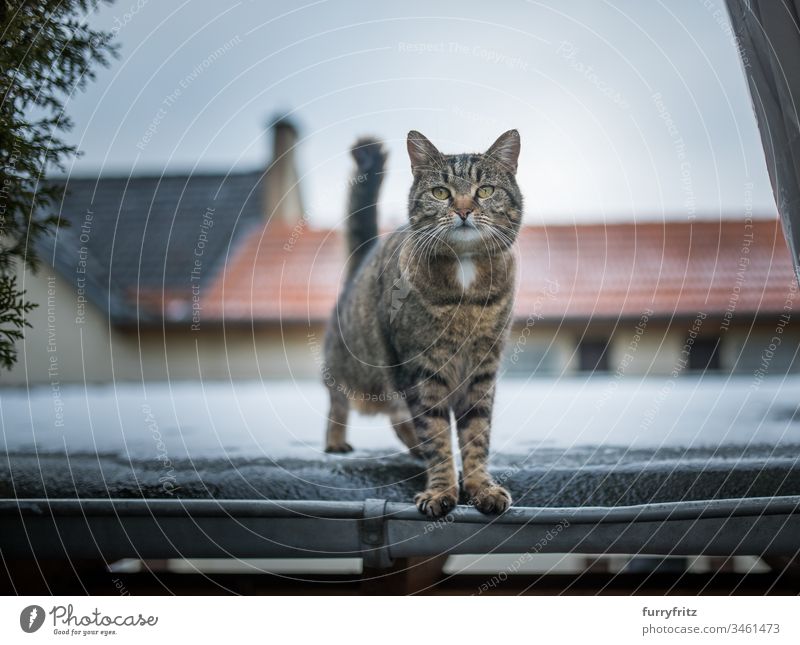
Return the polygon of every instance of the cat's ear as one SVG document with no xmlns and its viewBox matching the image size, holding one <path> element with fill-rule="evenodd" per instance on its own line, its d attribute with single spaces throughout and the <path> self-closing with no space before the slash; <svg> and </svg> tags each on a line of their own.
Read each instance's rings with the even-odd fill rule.
<svg viewBox="0 0 800 645">
<path fill-rule="evenodd" d="M 519 132 L 514 128 L 502 134 L 486 152 L 485 156 L 500 164 L 513 173 L 517 171 L 518 160 L 521 145 Z"/>
<path fill-rule="evenodd" d="M 419 132 L 413 130 L 408 133 L 407 142 L 407 148 L 411 163 L 412 173 L 417 174 L 420 172 L 440 168 L 443 162 L 441 153 L 438 150 L 426 137 Z"/>
</svg>

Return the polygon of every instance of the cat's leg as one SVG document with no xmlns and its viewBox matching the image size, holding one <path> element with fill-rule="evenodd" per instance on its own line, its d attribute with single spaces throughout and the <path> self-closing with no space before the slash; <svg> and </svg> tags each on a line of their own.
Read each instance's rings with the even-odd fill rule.
<svg viewBox="0 0 800 645">
<path fill-rule="evenodd" d="M 390 419 L 396 434 L 401 441 L 409 450 L 410 454 L 418 458 L 423 458 L 423 454 L 419 444 L 413 420 L 407 406 L 393 408 L 390 414 Z"/>
<path fill-rule="evenodd" d="M 410 397 L 407 402 L 412 415 L 418 441 L 418 447 L 427 465 L 427 479 L 426 490 L 416 495 L 414 501 L 420 511 L 432 517 L 441 517 L 455 508 L 458 498 L 458 484 L 453 457 L 451 437 L 450 411 L 445 402 L 447 393 L 442 384 L 429 381 L 420 386 L 418 396 Z"/>
<path fill-rule="evenodd" d="M 330 399 L 330 409 L 327 423 L 325 452 L 332 453 L 345 453 L 350 452 L 354 449 L 346 440 L 346 427 L 349 410 L 349 402 L 346 395 L 333 387 L 329 387 Z"/>
<path fill-rule="evenodd" d="M 473 379 L 464 402 L 456 411 L 456 427 L 462 458 L 463 472 L 462 476 L 464 488 L 472 504 L 482 513 L 499 513 L 505 511 L 511 504 L 511 497 L 507 490 L 495 482 L 488 471 L 487 466 L 490 438 L 490 426 L 494 394 L 494 373 Z"/>
</svg>

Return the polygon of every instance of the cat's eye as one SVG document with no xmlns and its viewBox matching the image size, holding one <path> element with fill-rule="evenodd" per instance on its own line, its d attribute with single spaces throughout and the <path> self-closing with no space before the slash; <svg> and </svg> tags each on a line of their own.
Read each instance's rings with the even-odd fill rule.
<svg viewBox="0 0 800 645">
<path fill-rule="evenodd" d="M 493 194 L 494 190 L 494 186 L 485 185 L 478 188 L 477 193 L 478 198 L 488 198 Z"/>
<path fill-rule="evenodd" d="M 447 200 L 450 196 L 450 191 L 443 187 L 434 187 L 431 192 L 434 197 L 439 200 Z"/>
</svg>

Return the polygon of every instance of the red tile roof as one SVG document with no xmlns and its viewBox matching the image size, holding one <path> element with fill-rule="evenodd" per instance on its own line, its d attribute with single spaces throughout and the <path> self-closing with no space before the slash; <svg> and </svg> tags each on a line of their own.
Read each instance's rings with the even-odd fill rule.
<svg viewBox="0 0 800 645">
<path fill-rule="evenodd" d="M 521 320 L 535 313 L 552 320 L 569 319 L 639 317 L 646 308 L 661 316 L 696 316 L 698 312 L 720 315 L 733 306 L 737 314 L 781 312 L 794 281 L 791 259 L 778 220 L 757 220 L 747 226 L 744 221 L 727 220 L 719 222 L 703 221 L 533 227 L 524 227 L 518 243 L 519 283 L 515 314 Z M 202 295 L 202 319 L 235 322 L 319 321 L 328 318 L 341 283 L 346 255 L 340 231 L 299 228 L 295 230 L 265 226 L 247 237 L 212 284 Z M 172 294 L 164 298 L 166 317 L 181 318 L 188 307 L 183 295 Z"/>
</svg>

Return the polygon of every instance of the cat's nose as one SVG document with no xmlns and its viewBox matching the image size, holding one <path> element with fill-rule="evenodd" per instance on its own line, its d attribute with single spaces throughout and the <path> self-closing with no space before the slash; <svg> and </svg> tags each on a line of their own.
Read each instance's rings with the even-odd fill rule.
<svg viewBox="0 0 800 645">
<path fill-rule="evenodd" d="M 472 213 L 472 209 L 466 208 L 458 208 L 460 209 L 455 209 L 455 213 L 460 217 L 462 221 L 466 221 L 469 216 Z"/>
</svg>

